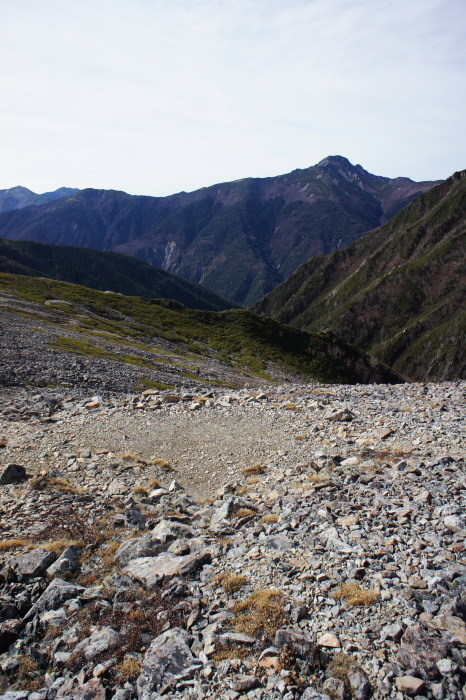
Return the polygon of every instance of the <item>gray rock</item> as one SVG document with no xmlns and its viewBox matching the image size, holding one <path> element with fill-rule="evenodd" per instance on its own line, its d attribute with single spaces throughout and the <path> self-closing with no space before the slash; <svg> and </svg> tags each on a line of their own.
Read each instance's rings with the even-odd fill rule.
<svg viewBox="0 0 466 700">
<path fill-rule="evenodd" d="M 74 546 L 71 546 L 66 548 L 63 552 L 53 564 L 46 569 L 46 577 L 52 578 L 77 569 L 79 564 L 79 552 L 78 548 Z"/>
<path fill-rule="evenodd" d="M 72 678 L 65 682 L 59 689 L 56 696 L 57 699 L 72 700 L 106 700 L 106 694 L 104 687 L 99 679 L 93 679 L 86 683 L 82 684 L 79 682 L 78 678 Z"/>
<path fill-rule="evenodd" d="M 398 656 L 399 660 L 408 668 L 412 669 L 422 677 L 426 676 L 430 679 L 435 679 L 439 674 L 437 662 L 449 655 L 450 645 L 443 640 L 421 629 L 420 625 L 414 625 L 406 630 L 401 640 L 401 647 Z"/>
<path fill-rule="evenodd" d="M 352 694 L 352 697 L 356 700 L 368 700 L 372 691 L 371 684 L 363 670 L 358 667 L 351 667 L 348 673 L 348 680 Z"/>
<path fill-rule="evenodd" d="M 233 503 L 233 499 L 228 497 L 219 508 L 217 508 L 212 517 L 210 523 L 210 528 L 215 528 L 223 523 L 228 517 L 231 510 Z"/>
<path fill-rule="evenodd" d="M 167 579 L 176 576 L 184 576 L 200 568 L 205 564 L 211 562 L 211 554 L 207 551 L 191 554 L 184 556 L 177 556 L 171 553 L 165 553 L 155 557 L 143 557 L 132 560 L 124 569 L 124 573 L 130 577 L 142 583 L 150 590 L 159 584 L 163 579 Z"/>
<path fill-rule="evenodd" d="M 39 613 L 51 610 L 55 610 L 60 607 L 65 601 L 78 596 L 85 591 L 84 587 L 70 583 L 60 578 L 55 578 L 49 585 L 44 592 L 25 616 L 23 620 L 29 620 Z"/>
<path fill-rule="evenodd" d="M 189 646 L 189 636 L 182 628 L 173 628 L 154 639 L 145 655 L 140 674 L 137 680 L 137 694 L 138 700 L 153 700 L 154 694 L 164 690 L 181 678 L 189 677 L 201 662 L 194 657 Z"/>
<path fill-rule="evenodd" d="M 259 679 L 255 676 L 252 675 L 238 674 L 230 683 L 232 690 L 242 693 L 247 692 L 252 689 L 259 685 Z"/>
<path fill-rule="evenodd" d="M 0 485 L 5 485 L 21 483 L 28 480 L 30 477 L 23 466 L 14 464 L 9 464 L 4 470 L 0 476 Z"/>
<path fill-rule="evenodd" d="M 57 556 L 55 552 L 51 551 L 47 551 L 41 548 L 36 548 L 12 560 L 8 563 L 8 567 L 15 572 L 16 575 L 27 577 L 35 577 L 42 576 L 50 565 L 56 560 Z"/>
<path fill-rule="evenodd" d="M 301 696 L 301 700 L 332 700 L 331 696 L 325 693 L 321 693 L 317 692 L 313 687 L 307 687 Z"/>
<path fill-rule="evenodd" d="M 167 543 L 180 537 L 192 537 L 192 531 L 186 526 L 178 523 L 162 520 L 152 531 L 140 537 L 128 540 L 121 545 L 115 553 L 114 558 L 117 565 L 121 567 L 125 566 L 131 561 L 138 558 L 155 556 L 165 549 Z"/>
<path fill-rule="evenodd" d="M 351 694 L 345 684 L 342 680 L 337 678 L 332 677 L 327 679 L 323 685 L 323 690 L 327 692 L 335 700 L 351 700 Z"/>
<path fill-rule="evenodd" d="M 94 630 L 90 636 L 78 643 L 74 649 L 75 654 L 83 653 L 83 654 L 87 660 L 93 659 L 95 657 L 99 654 L 106 651 L 111 648 L 117 646 L 120 640 L 120 634 L 110 627 L 102 627 Z"/>
<path fill-rule="evenodd" d="M 274 645 L 279 649 L 286 645 L 292 648 L 299 657 L 304 659 L 310 656 L 316 648 L 316 645 L 312 643 L 306 635 L 300 630 L 282 628 L 276 631 Z"/>
</svg>

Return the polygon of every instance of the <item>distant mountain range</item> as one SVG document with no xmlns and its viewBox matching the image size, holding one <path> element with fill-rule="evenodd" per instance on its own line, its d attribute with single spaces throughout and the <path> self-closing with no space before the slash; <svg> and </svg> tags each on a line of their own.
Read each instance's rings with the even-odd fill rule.
<svg viewBox="0 0 466 700">
<path fill-rule="evenodd" d="M 37 194 L 24 187 L 19 186 L 7 189 L 0 190 L 0 213 L 7 211 L 20 209 L 28 206 L 44 204 L 70 196 L 79 191 L 75 188 L 70 188 L 62 187 L 52 192 L 48 192 L 41 194 Z"/>
<path fill-rule="evenodd" d="M 152 266 L 136 258 L 116 253 L 99 251 L 83 247 L 63 246 L 26 241 L 11 241 L 0 238 L 0 272 L 38 277 L 45 277 L 81 285 L 103 291 L 111 291 L 132 296 L 173 299 L 180 302 L 189 308 L 213 311 L 220 311 L 233 308 L 234 305 L 205 288 Z"/>
<path fill-rule="evenodd" d="M 280 176 L 260 179 L 252 178 L 215 185 L 189 193 L 183 192 L 166 197 L 131 196 L 122 192 L 87 189 L 39 206 L 26 206 L 0 214 L 0 236 L 11 240 L 29 240 L 115 251 L 136 256 L 165 270 L 202 285 L 239 305 L 252 304 L 284 280 L 309 258 L 345 247 L 369 230 L 387 221 L 416 197 L 432 188 L 437 182 L 414 182 L 407 178 L 392 179 L 370 174 L 359 165 L 354 166 L 342 156 L 329 156 L 315 166 Z"/>
<path fill-rule="evenodd" d="M 404 376 L 419 380 L 466 379 L 466 171 L 461 171 L 417 199 L 385 225 L 367 234 L 346 248 L 327 255 L 311 258 L 284 282 L 253 307 L 254 311 L 310 331 L 328 329 L 346 341 L 378 357 Z"/>
</svg>

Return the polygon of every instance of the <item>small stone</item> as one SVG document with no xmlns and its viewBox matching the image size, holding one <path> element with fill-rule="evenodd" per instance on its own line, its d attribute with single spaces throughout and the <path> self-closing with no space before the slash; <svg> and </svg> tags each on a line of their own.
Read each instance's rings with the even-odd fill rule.
<svg viewBox="0 0 466 700">
<path fill-rule="evenodd" d="M 421 691 L 425 687 L 425 683 L 422 679 L 412 676 L 401 676 L 396 678 L 395 679 L 395 683 L 398 690 L 410 696 L 414 696 Z"/>
<path fill-rule="evenodd" d="M 341 643 L 337 636 L 333 633 L 327 632 L 318 637 L 317 641 L 317 645 L 329 648 L 341 648 Z"/>
<path fill-rule="evenodd" d="M 411 588 L 418 589 L 426 589 L 428 585 L 426 581 L 420 577 L 416 575 L 411 575 L 408 580 L 408 584 Z"/>
</svg>

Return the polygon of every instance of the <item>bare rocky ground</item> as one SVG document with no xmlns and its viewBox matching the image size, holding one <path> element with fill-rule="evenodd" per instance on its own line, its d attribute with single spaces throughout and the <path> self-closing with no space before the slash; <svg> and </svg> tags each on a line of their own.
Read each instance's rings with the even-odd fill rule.
<svg viewBox="0 0 466 700">
<path fill-rule="evenodd" d="M 2 522 L 0 604 L 1 699 L 7 700 L 74 700 L 245 699 L 309 700 L 424 697 L 442 700 L 466 697 L 465 422 L 466 382 L 388 386 L 287 385 L 229 392 L 199 390 L 91 395 L 82 390 L 5 388 L 0 395 L 0 506 Z"/>
</svg>

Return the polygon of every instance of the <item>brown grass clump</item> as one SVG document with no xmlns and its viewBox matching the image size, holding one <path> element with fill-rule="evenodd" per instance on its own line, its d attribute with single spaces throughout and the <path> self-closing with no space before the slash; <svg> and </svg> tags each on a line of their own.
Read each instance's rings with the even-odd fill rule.
<svg viewBox="0 0 466 700">
<path fill-rule="evenodd" d="M 133 492 L 135 495 L 148 496 L 149 493 L 147 489 L 141 485 L 137 485 L 133 490 Z"/>
<path fill-rule="evenodd" d="M 245 476 L 255 476 L 259 475 L 264 474 L 266 470 L 264 466 L 258 464 L 258 465 L 251 466 L 247 467 L 242 470 L 242 474 Z"/>
<path fill-rule="evenodd" d="M 273 524 L 277 522 L 279 518 L 278 514 L 274 513 L 268 513 L 263 516 L 259 521 L 259 523 L 266 524 Z"/>
<path fill-rule="evenodd" d="M 63 492 L 63 493 L 78 494 L 83 492 L 83 488 L 72 483 L 66 479 L 61 477 L 51 477 L 41 476 L 32 478 L 28 483 L 29 490 L 37 490 L 41 491 L 48 490 L 57 490 Z"/>
<path fill-rule="evenodd" d="M 245 507 L 240 507 L 233 513 L 232 517 L 236 519 L 239 519 L 251 516 L 255 516 L 256 512 L 253 510 L 249 508 Z"/>
<path fill-rule="evenodd" d="M 248 583 L 248 579 L 245 575 L 235 574 L 223 574 L 218 577 L 217 581 L 224 589 L 228 593 L 234 593 L 238 591 L 242 586 Z"/>
<path fill-rule="evenodd" d="M 27 546 L 31 544 L 30 540 L 26 539 L 12 538 L 13 539 L 8 539 L 0 541 L 0 551 L 7 551 L 13 549 Z"/>
<path fill-rule="evenodd" d="M 214 653 L 212 656 L 212 658 L 216 664 L 224 660 L 229 659 L 245 659 L 249 657 L 251 652 L 247 647 L 241 647 L 237 645 L 232 645 L 228 647 L 225 647 L 221 645 L 217 645 Z"/>
<path fill-rule="evenodd" d="M 379 598 L 379 591 L 375 589 L 365 589 L 357 582 L 350 581 L 340 586 L 332 593 L 332 597 L 336 599 L 344 600 L 348 606 L 368 606 Z"/>
<path fill-rule="evenodd" d="M 118 453 L 116 456 L 120 459 L 125 462 L 136 462 L 144 466 L 147 466 L 148 462 L 143 458 L 133 453 L 129 452 L 121 452 L 123 453 Z"/>
<path fill-rule="evenodd" d="M 354 658 L 343 652 L 336 652 L 329 666 L 329 674 L 333 677 L 337 678 L 348 684 L 348 673 L 351 668 L 355 663 Z"/>
<path fill-rule="evenodd" d="M 286 402 L 283 407 L 286 409 L 284 410 L 295 411 L 301 411 L 302 409 L 293 402 L 289 401 L 290 402 Z"/>
<path fill-rule="evenodd" d="M 142 664 L 142 661 L 132 656 L 126 655 L 117 667 L 118 673 L 118 682 L 122 685 L 129 681 L 133 681 L 139 676 Z"/>
<path fill-rule="evenodd" d="M 150 491 L 162 488 L 161 484 L 160 483 L 156 478 L 152 478 L 148 485 L 148 487 Z"/>
<path fill-rule="evenodd" d="M 284 605 L 284 597 L 281 591 L 271 588 L 254 591 L 248 598 L 235 604 L 233 608 L 234 613 L 239 613 L 232 623 L 236 631 L 242 633 L 252 636 L 260 635 L 269 639 L 273 639 L 276 630 L 285 624 L 285 616 L 283 611 Z"/>
<path fill-rule="evenodd" d="M 120 546 L 122 542 L 114 541 L 110 541 L 105 548 L 102 558 L 103 563 L 107 566 L 113 565 L 114 561 L 114 554 Z"/>
<path fill-rule="evenodd" d="M 153 465 L 160 466 L 160 467 L 165 469 L 170 467 L 170 464 L 166 459 L 160 458 L 151 457 L 149 462 Z"/>
<path fill-rule="evenodd" d="M 81 547 L 85 546 L 81 539 L 69 539 L 63 538 L 61 539 L 54 540 L 41 544 L 36 545 L 47 551 L 53 551 L 59 555 L 67 548 L 72 546 Z"/>
<path fill-rule="evenodd" d="M 18 679 L 21 683 L 22 688 L 30 692 L 34 692 L 43 687 L 43 682 L 38 679 L 37 675 L 39 671 L 39 666 L 36 660 L 34 660 L 26 656 L 21 656 L 19 660 Z"/>
<path fill-rule="evenodd" d="M 308 480 L 312 483 L 321 483 L 329 481 L 331 477 L 328 473 L 321 472 L 319 473 L 313 473 L 308 476 Z"/>
</svg>

